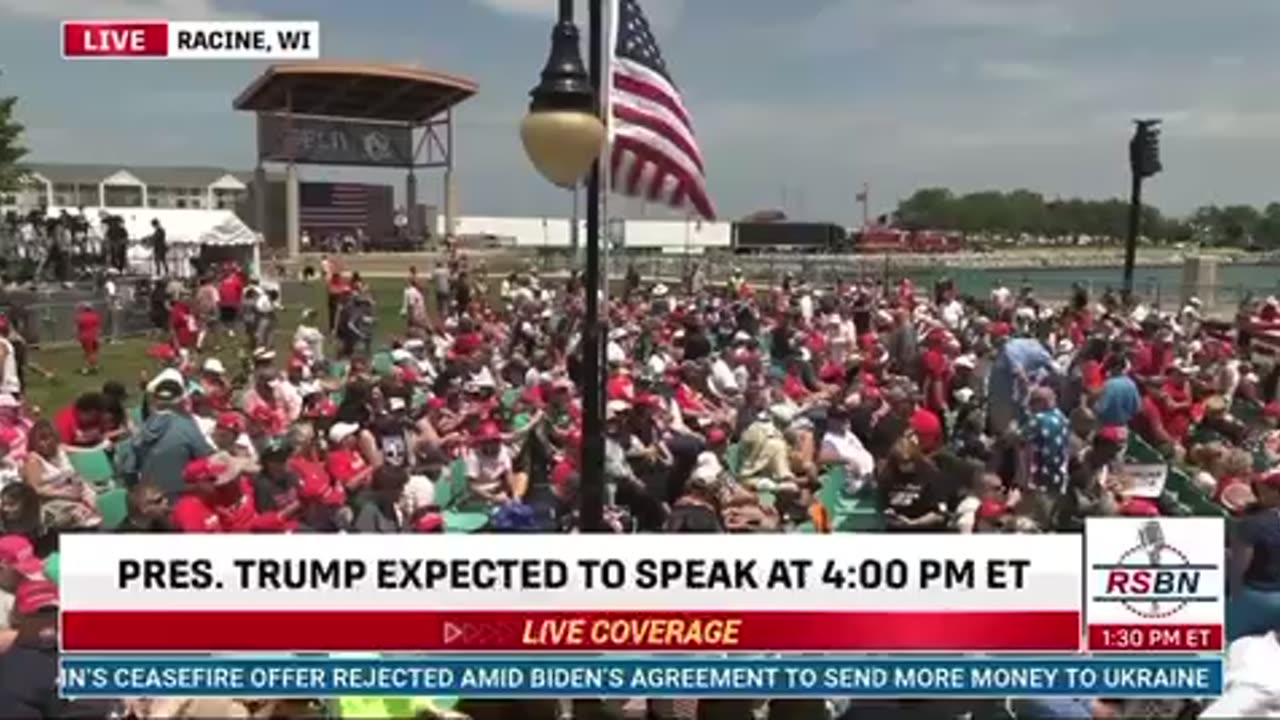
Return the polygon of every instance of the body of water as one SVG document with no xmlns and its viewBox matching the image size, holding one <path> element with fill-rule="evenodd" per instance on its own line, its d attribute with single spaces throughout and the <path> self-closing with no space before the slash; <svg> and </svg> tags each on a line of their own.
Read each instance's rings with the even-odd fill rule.
<svg viewBox="0 0 1280 720">
<path fill-rule="evenodd" d="M 1014 289 L 1028 283 L 1042 294 L 1051 295 L 1067 294 L 1075 282 L 1082 283 L 1098 296 L 1109 287 L 1117 291 L 1122 287 L 1123 269 L 1118 266 L 1092 267 L 1001 269 L 940 268 L 912 274 L 930 280 L 945 276 L 952 278 L 963 292 L 977 295 L 988 292 L 997 282 Z M 1237 304 L 1247 293 L 1256 296 L 1280 295 L 1280 266 L 1234 263 L 1218 265 L 1213 298 L 1205 298 L 1220 308 Z M 1164 304 L 1181 302 L 1182 297 L 1182 282 L 1183 268 L 1179 266 L 1140 267 L 1135 270 L 1135 291 L 1148 300 L 1157 300 Z"/>
</svg>

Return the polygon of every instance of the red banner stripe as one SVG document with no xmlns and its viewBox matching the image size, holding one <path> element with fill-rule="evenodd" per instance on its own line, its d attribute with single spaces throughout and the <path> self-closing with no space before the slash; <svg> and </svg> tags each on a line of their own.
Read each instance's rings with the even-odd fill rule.
<svg viewBox="0 0 1280 720">
<path fill-rule="evenodd" d="M 376 611 L 372 610 L 332 611 L 114 611 L 66 610 L 62 616 L 62 643 L 66 651 L 534 651 L 782 652 L 952 651 L 1077 652 L 1081 643 L 1080 617 L 1077 611 L 836 612 L 697 611 L 689 612 Z M 702 640 L 692 643 L 687 632 L 696 625 Z M 728 623 L 735 623 L 730 640 Z"/>
</svg>

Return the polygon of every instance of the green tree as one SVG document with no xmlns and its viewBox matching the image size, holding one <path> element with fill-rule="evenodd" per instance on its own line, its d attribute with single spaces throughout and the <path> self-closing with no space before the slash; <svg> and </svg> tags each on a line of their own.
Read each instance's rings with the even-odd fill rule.
<svg viewBox="0 0 1280 720">
<path fill-rule="evenodd" d="M 17 186 L 23 173 L 20 163 L 27 153 L 27 149 L 21 145 L 23 126 L 14 120 L 14 110 L 17 100 L 16 96 L 0 97 L 0 190 L 11 190 Z"/>
</svg>

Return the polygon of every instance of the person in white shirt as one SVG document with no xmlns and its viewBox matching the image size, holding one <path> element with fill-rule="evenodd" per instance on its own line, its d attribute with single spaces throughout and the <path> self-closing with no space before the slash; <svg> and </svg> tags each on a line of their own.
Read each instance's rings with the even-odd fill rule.
<svg viewBox="0 0 1280 720">
<path fill-rule="evenodd" d="M 428 324 L 428 318 L 425 297 L 421 291 L 415 278 L 410 280 L 404 288 L 400 315 L 405 319 L 408 328 L 426 328 Z"/>
<path fill-rule="evenodd" d="M 312 360 L 324 358 L 324 346 L 325 338 L 324 334 L 315 323 L 318 313 L 312 308 L 307 308 L 302 311 L 293 339 L 295 345 L 304 344 L 308 347 Z"/>
<path fill-rule="evenodd" d="M 870 478 L 875 469 L 875 460 L 850 428 L 847 415 L 841 409 L 835 409 L 828 414 L 825 431 L 819 456 L 819 462 L 832 465 L 840 465 L 845 468 L 849 489 L 855 491 Z"/>
<path fill-rule="evenodd" d="M 814 312 L 814 300 L 811 291 L 806 286 L 802 286 L 799 291 L 800 295 L 798 302 L 800 313 L 802 317 L 807 323 L 813 320 Z"/>
<path fill-rule="evenodd" d="M 709 386 L 712 393 L 721 398 L 737 397 L 741 392 L 741 386 L 734 368 L 737 348 L 728 345 L 721 353 L 714 357 L 711 364 L 709 380 Z"/>
<path fill-rule="evenodd" d="M 990 295 L 992 303 L 997 309 L 1004 309 L 1008 307 L 1012 300 L 1012 292 L 1002 284 L 997 284 L 992 290 Z"/>
<path fill-rule="evenodd" d="M 20 396 L 22 392 L 22 386 L 18 370 L 17 359 L 13 343 L 10 339 L 11 329 L 7 318 L 0 315 L 0 392 L 16 396 Z"/>
</svg>

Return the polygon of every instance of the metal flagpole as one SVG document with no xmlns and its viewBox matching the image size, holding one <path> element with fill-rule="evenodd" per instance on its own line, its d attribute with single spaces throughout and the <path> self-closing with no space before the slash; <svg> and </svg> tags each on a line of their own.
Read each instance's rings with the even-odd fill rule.
<svg viewBox="0 0 1280 720">
<path fill-rule="evenodd" d="M 611 185 L 613 127 L 611 113 L 613 82 L 612 68 L 617 34 L 617 0 L 606 0 L 602 5 L 604 14 L 603 25 L 605 36 L 603 40 L 603 61 L 601 83 L 601 115 L 606 127 L 606 144 L 602 151 L 600 165 L 601 171 L 600 216 L 604 223 L 604 231 L 605 241 L 602 249 L 603 283 L 603 295 L 607 314 L 610 295 L 610 281 L 612 269 L 611 258 L 613 248 L 615 225 L 611 220 L 608 210 Z"/>
</svg>

